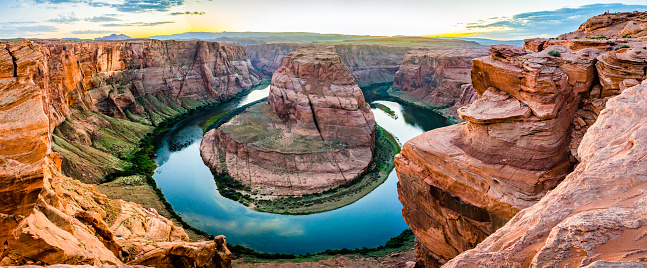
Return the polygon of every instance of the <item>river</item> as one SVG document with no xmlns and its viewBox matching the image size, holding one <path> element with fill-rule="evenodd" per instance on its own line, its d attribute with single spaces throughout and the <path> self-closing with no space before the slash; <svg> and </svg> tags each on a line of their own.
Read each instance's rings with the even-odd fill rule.
<svg viewBox="0 0 647 268">
<path fill-rule="evenodd" d="M 398 200 L 396 185 L 398 179 L 394 169 L 385 182 L 363 198 L 354 203 L 332 211 L 307 215 L 281 215 L 254 211 L 237 202 L 221 196 L 209 168 L 202 162 L 199 149 L 203 131 L 199 125 L 210 117 L 269 96 L 269 87 L 255 90 L 244 97 L 223 104 L 217 107 L 203 110 L 175 124 L 160 141 L 155 160 L 158 166 L 153 176 L 167 200 L 186 222 L 197 228 L 214 235 L 224 234 L 227 238 L 227 243 L 247 246 L 261 252 L 302 254 L 319 252 L 329 249 L 372 247 L 382 245 L 390 238 L 399 234 L 408 227 L 403 220 L 401 213 L 402 206 Z M 377 123 L 392 134 L 401 144 L 426 131 L 446 125 L 446 119 L 435 113 L 415 107 L 387 100 L 371 93 L 373 88 L 364 89 L 365 98 L 371 105 Z M 183 146 L 168 146 L 179 143 Z M 175 152 L 168 148 L 179 148 Z"/>
</svg>

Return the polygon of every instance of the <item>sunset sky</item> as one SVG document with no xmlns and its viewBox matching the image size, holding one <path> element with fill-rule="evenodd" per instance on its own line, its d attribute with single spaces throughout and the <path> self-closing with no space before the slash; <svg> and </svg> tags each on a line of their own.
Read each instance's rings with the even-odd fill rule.
<svg viewBox="0 0 647 268">
<path fill-rule="evenodd" d="M 188 32 L 252 31 L 259 32 L 306 32 L 388 36 L 397 35 L 453 36 L 460 35 L 497 39 L 521 39 L 531 37 L 550 37 L 574 30 L 589 17 L 606 12 L 647 10 L 646 0 L 626 1 L 619 3 L 608 3 L 579 0 L 553 0 L 535 1 L 501 0 L 482 1 L 478 0 L 370 0 L 319 0 L 238 0 L 234 1 L 216 0 L 0 0 L 0 38 L 26 37 L 31 38 L 93 38 L 121 32 L 134 38 Z"/>
</svg>

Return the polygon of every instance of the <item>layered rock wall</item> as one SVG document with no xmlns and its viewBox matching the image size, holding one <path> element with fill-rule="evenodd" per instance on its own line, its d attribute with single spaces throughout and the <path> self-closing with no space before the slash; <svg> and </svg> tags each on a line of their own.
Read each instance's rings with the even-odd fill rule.
<svg viewBox="0 0 647 268">
<path fill-rule="evenodd" d="M 420 264 L 432 267 L 442 264 L 461 252 L 474 246 L 521 210 L 534 204 L 561 181 L 571 170 L 572 163 L 569 152 L 573 119 L 581 99 L 580 92 L 589 92 L 594 86 L 596 69 L 595 65 L 599 50 L 589 49 L 574 53 L 562 46 L 550 47 L 562 52 L 560 57 L 549 56 L 547 52 L 531 53 L 512 46 L 498 45 L 491 48 L 491 56 L 474 59 L 471 79 L 480 99 L 457 111 L 465 123 L 430 131 L 407 142 L 396 159 L 396 168 L 400 180 L 398 188 L 404 218 L 419 239 L 418 252 Z"/>
<path fill-rule="evenodd" d="M 61 48 L 58 43 L 50 44 L 37 44 L 27 41 L 0 44 L 0 88 L 2 104 L 0 110 L 0 196 L 0 265 L 48 265 L 57 263 L 95 265 L 121 265 L 131 261 L 164 268 L 182 262 L 188 267 L 229 267 L 230 255 L 222 236 L 211 242 L 189 243 L 187 234 L 169 220 L 161 216 L 155 211 L 133 203 L 109 199 L 93 187 L 67 177 L 61 173 L 61 156 L 52 151 L 51 131 L 64 117 L 75 111 L 69 107 L 92 110 L 95 102 L 85 90 L 95 83 L 91 79 L 104 77 L 95 72 L 106 72 L 128 66 L 123 59 L 117 62 L 115 54 L 125 44 L 115 43 L 109 49 L 106 44 L 71 43 Z"/>
<path fill-rule="evenodd" d="M 609 100 L 595 123 L 589 128 L 578 149 L 581 161 L 575 170 L 556 188 L 535 205 L 521 211 L 504 226 L 472 250 L 466 251 L 448 263 L 446 267 L 495 267 L 508 266 L 557 267 L 568 265 L 583 267 L 599 267 L 606 266 L 639 267 L 639 263 L 647 260 L 645 233 L 647 229 L 647 216 L 644 209 L 646 180 L 644 173 L 646 162 L 641 160 L 645 157 L 647 140 L 645 129 L 647 113 L 647 85 L 639 85 L 624 90 L 620 95 Z"/>
<path fill-rule="evenodd" d="M 343 65 L 341 57 L 330 49 L 315 47 L 292 52 L 283 59 L 282 66 L 274 73 L 267 104 L 255 105 L 219 128 L 207 132 L 202 140 L 201 155 L 206 164 L 218 173 L 226 173 L 236 180 L 251 187 L 253 191 L 264 194 L 286 194 L 291 195 L 321 192 L 351 182 L 364 173 L 371 161 L 375 137 L 375 121 L 369 106 L 365 101 L 362 92 L 347 69 Z M 266 131 L 251 136 L 246 132 L 259 129 Z"/>
<path fill-rule="evenodd" d="M 471 84 L 470 74 L 472 65 L 472 59 L 488 55 L 487 49 L 454 49 L 452 50 L 413 50 L 407 53 L 402 64 L 399 68 L 395 75 L 393 87 L 399 90 L 405 91 L 409 95 L 433 107 L 446 107 L 454 105 L 461 100 L 465 85 Z"/>
</svg>

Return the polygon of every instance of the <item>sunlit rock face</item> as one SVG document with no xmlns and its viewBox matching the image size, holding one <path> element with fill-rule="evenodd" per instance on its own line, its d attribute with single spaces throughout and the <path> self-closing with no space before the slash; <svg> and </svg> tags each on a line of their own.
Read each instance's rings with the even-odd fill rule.
<svg viewBox="0 0 647 268">
<path fill-rule="evenodd" d="M 157 267 L 167 267 L 171 263 L 186 263 L 188 267 L 229 267 L 231 253 L 227 250 L 224 238 L 220 237 L 213 241 L 190 243 L 184 230 L 152 209 L 147 209 L 135 203 L 109 199 L 94 188 L 64 175 L 61 171 L 62 158 L 51 149 L 51 130 L 69 113 L 74 111 L 67 106 L 84 107 L 94 111 L 92 99 L 82 91 L 86 78 L 93 76 L 79 73 L 85 63 L 102 70 L 123 68 L 124 62 L 117 63 L 112 56 L 100 53 L 106 44 L 96 43 L 75 43 L 61 50 L 56 50 L 57 44 L 36 44 L 29 41 L 0 43 L 0 246 L 0 266 L 65 264 L 76 265 L 123 265 L 131 261 Z M 75 57 L 85 57 L 83 53 L 72 53 L 77 49 L 93 51 L 90 63 L 80 60 L 69 60 Z M 83 97 L 75 100 L 72 95 L 78 95 Z M 110 44 L 118 47 L 124 44 Z"/>
<path fill-rule="evenodd" d="M 356 84 L 349 71 L 345 68 L 339 55 L 328 48 L 316 47 L 296 51 L 283 58 L 282 66 L 274 73 L 267 104 L 257 104 L 220 127 L 206 133 L 201 145 L 201 154 L 205 163 L 217 172 L 227 173 L 233 178 L 264 194 L 294 195 L 319 192 L 351 182 L 363 174 L 371 161 L 375 137 L 375 120 L 369 106 L 365 101 L 361 90 Z M 254 129 L 268 130 L 256 138 L 245 133 Z"/>
<path fill-rule="evenodd" d="M 559 183 L 572 169 L 573 162 L 570 153 L 572 125 L 582 97 L 582 92 L 590 92 L 594 85 L 596 74 L 595 60 L 602 51 L 594 49 L 586 49 L 574 52 L 563 46 L 549 47 L 562 53 L 560 57 L 550 56 L 547 52 L 533 53 L 508 45 L 496 45 L 490 49 L 491 55 L 473 60 L 472 83 L 480 99 L 458 110 L 459 117 L 468 122 L 430 131 L 407 142 L 396 159 L 396 169 L 400 180 L 398 188 L 399 198 L 403 205 L 403 216 L 418 238 L 418 259 L 420 264 L 432 267 L 445 263 L 458 254 L 475 246 L 521 210 L 534 204 Z"/>
<path fill-rule="evenodd" d="M 646 154 L 647 134 L 645 126 L 647 113 L 647 85 L 638 85 L 624 90 L 620 95 L 610 99 L 594 124 L 588 129 L 578 149 L 580 164 L 562 183 L 534 205 L 521 211 L 503 227 L 486 239 L 474 249 L 465 252 L 449 262 L 446 267 L 499 267 L 512 264 L 535 267 L 557 267 L 569 264 L 582 267 L 636 267 L 647 258 L 647 253 L 643 250 L 647 245 L 644 234 L 647 229 L 647 216 L 644 209 L 646 180 L 644 173 L 647 162 L 641 160 Z"/>
</svg>

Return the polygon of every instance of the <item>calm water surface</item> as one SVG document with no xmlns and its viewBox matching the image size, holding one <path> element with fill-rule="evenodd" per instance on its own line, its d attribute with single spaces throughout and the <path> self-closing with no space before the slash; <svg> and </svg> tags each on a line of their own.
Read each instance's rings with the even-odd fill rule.
<svg viewBox="0 0 647 268">
<path fill-rule="evenodd" d="M 161 141 L 156 160 L 158 167 L 153 176 L 168 201 L 188 224 L 214 235 L 225 234 L 228 243 L 243 245 L 262 252 L 303 254 L 320 252 L 329 249 L 372 247 L 383 245 L 388 239 L 401 233 L 407 227 L 402 218 L 401 212 L 402 206 L 398 200 L 396 188 L 397 176 L 394 169 L 389 175 L 387 181 L 363 198 L 352 204 L 329 212 L 307 215 L 279 215 L 254 211 L 235 201 L 222 197 L 218 191 L 212 174 L 202 161 L 199 150 L 202 134 L 202 129 L 199 124 L 210 117 L 268 96 L 269 87 L 253 91 L 242 99 L 232 101 L 211 109 L 206 109 L 176 124 Z M 366 99 L 374 106 L 383 105 L 392 110 L 391 115 L 378 108 L 372 109 L 378 124 L 391 133 L 402 143 L 428 130 L 446 125 L 446 120 L 437 114 L 413 107 L 382 99 L 365 91 Z M 169 144 L 182 146 L 170 146 L 172 148 L 183 148 L 175 151 L 169 150 Z"/>
</svg>

